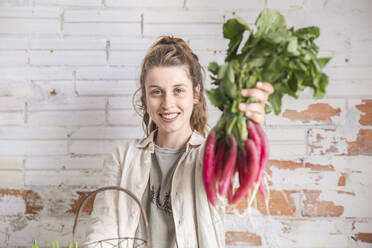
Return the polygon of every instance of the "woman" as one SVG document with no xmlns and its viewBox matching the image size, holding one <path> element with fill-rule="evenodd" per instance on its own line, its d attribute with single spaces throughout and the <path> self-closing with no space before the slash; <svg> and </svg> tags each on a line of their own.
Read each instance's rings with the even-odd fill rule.
<svg viewBox="0 0 372 248">
<path fill-rule="evenodd" d="M 150 238 L 153 247 L 224 247 L 224 229 L 223 225 L 224 205 L 221 201 L 215 207 L 208 202 L 202 179 L 202 161 L 206 131 L 206 101 L 204 95 L 204 86 L 205 72 L 199 62 L 197 57 L 183 39 L 166 36 L 162 36 L 149 50 L 143 61 L 140 79 L 141 101 L 146 137 L 119 143 L 110 159 L 104 165 L 106 185 L 123 187 L 135 194 L 142 202 L 149 220 L 151 236 L 147 237 L 138 205 L 128 195 L 114 191 L 107 191 L 97 195 L 92 215 L 94 219 L 87 236 L 87 243 L 108 238 L 123 237 L 141 237 L 146 240 Z M 255 122 L 263 124 L 265 119 L 264 108 L 269 95 L 274 91 L 270 83 L 258 83 L 256 88 L 242 91 L 243 97 L 253 96 L 259 99 L 261 103 L 241 104 L 240 109 Z"/>
</svg>

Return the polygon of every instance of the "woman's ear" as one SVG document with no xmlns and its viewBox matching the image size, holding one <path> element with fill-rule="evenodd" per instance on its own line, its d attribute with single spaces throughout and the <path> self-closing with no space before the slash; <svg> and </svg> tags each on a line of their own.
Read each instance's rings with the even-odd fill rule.
<svg viewBox="0 0 372 248">
<path fill-rule="evenodd" d="M 194 100 L 194 104 L 198 104 L 199 103 L 200 95 L 200 85 L 198 84 L 195 88 Z"/>
</svg>

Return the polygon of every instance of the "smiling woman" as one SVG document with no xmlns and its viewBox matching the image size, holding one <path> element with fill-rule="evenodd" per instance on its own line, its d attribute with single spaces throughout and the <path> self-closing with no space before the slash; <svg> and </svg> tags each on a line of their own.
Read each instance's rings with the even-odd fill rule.
<svg viewBox="0 0 372 248">
<path fill-rule="evenodd" d="M 142 139 L 129 140 L 119 144 L 106 164 L 104 170 L 105 174 L 106 186 L 119 186 L 130 191 L 140 199 L 144 207 L 149 220 L 150 236 L 146 235 L 144 222 L 140 215 L 140 210 L 132 200 L 115 192 L 107 191 L 96 197 L 92 216 L 95 220 L 88 231 L 86 243 L 107 238 L 124 237 L 134 237 L 151 240 L 152 247 L 214 247 L 218 248 L 225 247 L 224 220 L 224 202 L 214 205 L 209 204 L 202 177 L 203 163 L 202 163 L 205 144 L 206 131 L 206 101 L 204 95 L 205 70 L 200 64 L 198 58 L 183 39 L 164 36 L 152 45 L 143 61 L 140 79 L 141 106 L 146 137 Z M 265 102 L 268 96 L 267 91 L 259 90 L 254 94 Z M 257 114 L 264 115 L 264 108 L 256 109 Z M 131 247 L 131 243 L 124 247 Z"/>
</svg>

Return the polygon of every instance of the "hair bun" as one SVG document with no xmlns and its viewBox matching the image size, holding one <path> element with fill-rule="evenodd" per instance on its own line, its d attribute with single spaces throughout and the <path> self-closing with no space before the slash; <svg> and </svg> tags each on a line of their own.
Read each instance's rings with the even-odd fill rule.
<svg viewBox="0 0 372 248">
<path fill-rule="evenodd" d="M 174 40 L 168 39 L 163 39 L 158 43 L 165 45 L 169 45 L 173 44 L 176 45 L 176 42 Z"/>
</svg>

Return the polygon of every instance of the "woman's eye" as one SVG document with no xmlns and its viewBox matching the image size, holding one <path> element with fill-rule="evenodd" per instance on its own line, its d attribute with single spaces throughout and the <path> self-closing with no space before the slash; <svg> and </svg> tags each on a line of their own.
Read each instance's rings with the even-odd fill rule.
<svg viewBox="0 0 372 248">
<path fill-rule="evenodd" d="M 175 90 L 175 91 L 177 94 L 182 93 L 183 90 L 179 88 L 178 88 L 176 89 Z"/>
<path fill-rule="evenodd" d="M 161 93 L 160 90 L 156 90 L 151 92 L 153 93 L 151 94 L 155 95 L 159 95 Z"/>
</svg>

